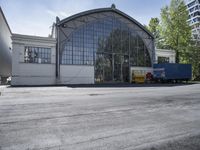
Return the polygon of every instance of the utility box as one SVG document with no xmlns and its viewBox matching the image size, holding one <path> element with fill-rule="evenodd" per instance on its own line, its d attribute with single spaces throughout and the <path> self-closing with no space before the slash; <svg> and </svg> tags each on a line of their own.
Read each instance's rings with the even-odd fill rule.
<svg viewBox="0 0 200 150">
<path fill-rule="evenodd" d="M 136 83 L 144 83 L 145 81 L 145 76 L 143 75 L 135 75 L 134 74 L 133 79 L 132 81 Z"/>
<path fill-rule="evenodd" d="M 153 68 L 149 67 L 131 67 L 131 75 L 130 73 L 131 79 L 130 77 L 131 81 L 129 82 L 134 83 L 145 83 L 146 79 L 146 74 L 150 72 L 151 73 L 153 72 Z"/>
</svg>

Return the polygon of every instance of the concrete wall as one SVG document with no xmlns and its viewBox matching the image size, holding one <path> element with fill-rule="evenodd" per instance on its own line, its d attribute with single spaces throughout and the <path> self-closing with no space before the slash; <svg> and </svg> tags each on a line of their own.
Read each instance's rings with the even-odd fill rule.
<svg viewBox="0 0 200 150">
<path fill-rule="evenodd" d="M 56 71 L 55 64 L 56 53 L 55 48 L 56 44 L 56 40 L 52 38 L 31 36 L 13 34 L 12 38 L 13 42 L 13 51 L 12 60 L 13 58 L 12 65 L 12 74 L 11 85 L 49 85 L 56 84 L 55 69 Z M 25 46 L 41 47 L 50 48 L 51 48 L 51 64 L 28 63 L 24 63 L 24 54 Z"/>
<path fill-rule="evenodd" d="M 60 83 L 63 84 L 94 84 L 94 66 L 72 65 L 61 65 L 60 68 Z"/>
<path fill-rule="evenodd" d="M 94 66 L 90 66 L 68 65 L 61 65 L 60 68 L 60 78 L 56 79 L 56 48 L 55 50 L 56 44 L 56 40 L 52 38 L 48 38 L 32 36 L 13 34 L 12 38 L 13 42 L 12 69 L 12 76 L 11 83 L 13 86 L 22 85 L 45 85 L 66 84 L 94 84 Z M 50 48 L 51 48 L 51 64 L 28 63 L 24 63 L 24 54 L 25 46 L 41 47 Z"/>
<path fill-rule="evenodd" d="M 33 64 L 23 63 L 19 63 L 18 68 L 18 72 L 13 73 L 11 81 L 11 85 L 53 85 L 56 83 L 55 76 L 55 65 L 51 64 Z"/>
<path fill-rule="evenodd" d="M 11 32 L 5 17 L 0 7 L 0 76 L 3 77 L 7 77 L 11 76 L 11 69 L 12 65 L 11 52 L 12 47 Z"/>
</svg>

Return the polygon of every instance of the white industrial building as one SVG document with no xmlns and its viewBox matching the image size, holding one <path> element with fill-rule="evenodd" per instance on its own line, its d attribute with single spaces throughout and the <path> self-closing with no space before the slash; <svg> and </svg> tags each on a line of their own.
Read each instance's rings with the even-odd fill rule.
<svg viewBox="0 0 200 150">
<path fill-rule="evenodd" d="M 171 63 L 175 61 L 175 52 L 168 50 L 158 50 L 155 53 L 154 38 L 151 33 L 138 22 L 126 14 L 117 9 L 113 4 L 111 8 L 104 8 L 91 10 L 80 13 L 61 20 L 57 17 L 52 29 L 52 34 L 48 37 L 42 37 L 16 34 L 12 34 L 12 62 L 11 83 L 13 86 L 28 85 L 50 85 L 83 84 L 131 82 L 132 77 L 132 73 L 134 70 L 145 73 L 154 71 L 152 70 L 153 63 L 158 62 L 159 57 L 165 58 L 165 60 Z"/>
<path fill-rule="evenodd" d="M 12 37 L 13 46 L 12 65 L 12 76 L 11 85 L 43 85 L 66 84 L 90 84 L 99 83 L 122 82 L 130 82 L 131 76 L 131 70 L 138 68 L 145 70 L 152 70 L 152 65 L 154 61 L 155 52 L 154 45 L 154 39 L 151 33 L 144 28 L 141 24 L 129 16 L 114 7 L 91 10 L 77 14 L 62 20 L 57 19 L 57 20 L 53 27 L 52 34 L 50 37 L 41 37 L 13 34 Z"/>
<path fill-rule="evenodd" d="M 43 37 L 29 36 L 25 35 L 13 34 L 12 36 L 13 46 L 12 61 L 12 77 L 11 81 L 12 85 L 48 85 L 55 84 L 56 82 L 55 73 L 56 67 L 55 68 L 56 61 L 55 63 L 56 53 L 56 39 L 52 38 Z M 33 62 L 28 63 L 27 60 L 28 55 L 29 55 L 27 51 L 28 48 L 34 48 L 32 49 L 34 52 L 30 54 L 32 58 L 36 59 L 35 56 L 36 49 L 40 51 L 41 49 L 41 56 L 37 56 L 38 61 L 37 63 L 32 60 Z M 47 61 L 47 57 L 51 58 Z M 48 51 L 50 55 L 47 55 Z"/>
<path fill-rule="evenodd" d="M 176 55 L 176 54 L 175 50 L 163 49 L 156 49 L 155 52 L 156 57 L 155 58 L 155 63 L 175 63 Z"/>
</svg>

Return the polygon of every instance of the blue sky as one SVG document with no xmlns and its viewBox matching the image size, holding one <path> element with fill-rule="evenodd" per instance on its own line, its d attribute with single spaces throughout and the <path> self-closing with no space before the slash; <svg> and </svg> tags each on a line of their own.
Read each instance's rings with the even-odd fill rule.
<svg viewBox="0 0 200 150">
<path fill-rule="evenodd" d="M 171 0 L 0 0 L 0 5 L 6 17 L 12 31 L 14 33 L 42 36 L 48 36 L 51 30 L 51 26 L 54 21 L 55 23 L 55 17 L 58 16 L 62 19 L 74 14 L 87 10 L 91 9 L 98 8 L 110 7 L 113 2 L 116 6 L 116 8 L 124 12 L 132 17 L 138 21 L 142 24 L 148 24 L 149 20 L 153 17 L 160 17 L 160 9 L 164 6 L 169 4 Z"/>
</svg>

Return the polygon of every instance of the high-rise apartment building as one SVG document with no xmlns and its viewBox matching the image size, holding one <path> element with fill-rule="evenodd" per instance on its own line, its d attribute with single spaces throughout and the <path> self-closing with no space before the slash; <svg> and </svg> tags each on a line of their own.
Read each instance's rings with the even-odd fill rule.
<svg viewBox="0 0 200 150">
<path fill-rule="evenodd" d="M 200 0 L 186 0 L 186 3 L 189 13 L 188 21 L 190 25 L 192 28 L 192 36 L 194 40 L 196 40 L 200 41 Z"/>
</svg>

